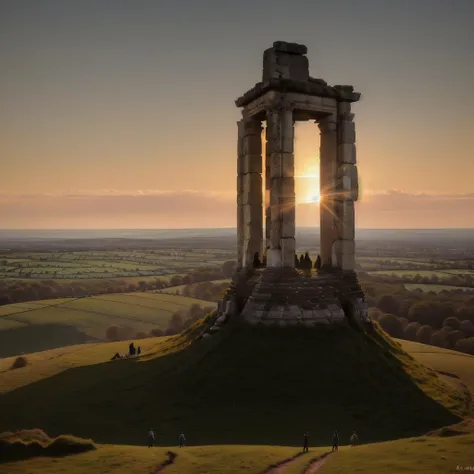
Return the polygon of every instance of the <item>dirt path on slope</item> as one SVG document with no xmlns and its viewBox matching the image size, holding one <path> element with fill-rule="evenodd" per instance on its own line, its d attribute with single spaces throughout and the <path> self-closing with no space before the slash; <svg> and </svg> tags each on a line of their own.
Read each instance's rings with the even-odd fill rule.
<svg viewBox="0 0 474 474">
<path fill-rule="evenodd" d="M 271 466 L 266 470 L 265 469 L 264 474 L 278 474 L 283 473 L 286 468 L 291 464 L 297 460 L 301 456 L 305 454 L 306 453 L 301 452 L 290 458 L 288 458 L 276 464 Z"/>
<path fill-rule="evenodd" d="M 327 452 L 318 458 L 312 461 L 307 468 L 304 473 L 305 474 L 315 474 L 320 471 L 319 470 L 325 463 L 326 462 L 329 455 L 333 453 Z"/>
<path fill-rule="evenodd" d="M 177 454 L 173 452 L 169 451 L 165 454 L 167 454 L 168 458 L 156 467 L 151 473 L 152 474 L 157 474 L 163 471 L 168 465 L 173 464 L 177 456 Z"/>
</svg>

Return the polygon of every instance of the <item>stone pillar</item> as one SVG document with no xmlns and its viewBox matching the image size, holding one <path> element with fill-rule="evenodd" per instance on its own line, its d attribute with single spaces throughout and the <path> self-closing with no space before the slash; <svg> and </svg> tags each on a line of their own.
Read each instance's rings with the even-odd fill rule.
<svg viewBox="0 0 474 474">
<path fill-rule="evenodd" d="M 265 130 L 266 144 L 265 169 L 265 239 L 264 244 L 265 248 L 264 250 L 267 254 L 267 249 L 271 248 L 271 207 L 270 203 L 271 185 L 271 145 L 269 145 L 269 130 L 268 123 Z"/>
<path fill-rule="evenodd" d="M 241 190 L 241 218 L 242 222 L 241 227 L 242 251 L 241 250 L 242 266 L 247 268 L 252 267 L 255 253 L 258 252 L 260 260 L 262 259 L 263 224 L 262 195 L 262 150 L 261 135 L 262 127 L 260 121 L 245 118 L 242 122 L 242 154 L 239 163 L 239 180 L 238 184 Z"/>
<path fill-rule="evenodd" d="M 244 121 L 242 120 L 237 122 L 238 129 L 237 148 L 237 270 L 240 270 L 243 266 L 243 176 L 240 171 L 243 169 L 243 158 L 244 154 L 243 149 L 244 127 Z"/>
<path fill-rule="evenodd" d="M 267 109 L 267 155 L 270 159 L 270 176 L 271 180 L 270 191 L 271 220 L 270 241 L 270 247 L 267 258 L 267 267 L 285 267 L 294 268 L 295 242 L 295 197 L 294 174 L 294 130 L 293 111 L 287 107 Z"/>
<path fill-rule="evenodd" d="M 332 268 L 333 264 L 332 257 L 332 249 L 334 238 L 334 197 L 336 186 L 337 158 L 337 149 L 338 145 L 337 134 L 337 115 L 333 114 L 325 118 L 318 123 L 320 130 L 320 254 L 322 267 L 327 269 Z"/>
<path fill-rule="evenodd" d="M 339 102 L 338 107 L 337 136 L 337 157 L 336 188 L 334 206 L 334 239 L 332 252 L 333 258 L 333 265 L 338 269 L 352 272 L 355 268 L 355 223 L 354 204 L 358 197 L 358 176 L 356 162 L 355 129 L 354 116 L 351 112 L 351 106 L 349 102 Z"/>
</svg>

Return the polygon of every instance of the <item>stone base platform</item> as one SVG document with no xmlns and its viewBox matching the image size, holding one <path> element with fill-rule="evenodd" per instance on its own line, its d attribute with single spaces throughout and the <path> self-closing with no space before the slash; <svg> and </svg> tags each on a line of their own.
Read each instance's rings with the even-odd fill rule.
<svg viewBox="0 0 474 474">
<path fill-rule="evenodd" d="M 209 335 L 217 331 L 230 320 L 240 323 L 255 325 L 259 324 L 267 326 L 292 326 L 315 327 L 319 325 L 351 325 L 365 331 L 371 325 L 363 292 L 355 272 L 318 272 L 314 270 L 300 270 L 268 267 L 263 269 L 236 272 L 229 289 L 218 305 L 217 313 L 209 329 Z"/>
<path fill-rule="evenodd" d="M 290 326 L 300 325 L 308 327 L 313 327 L 319 324 L 349 324 L 354 310 L 358 311 L 358 316 L 363 318 L 368 316 L 362 290 L 354 273 L 348 274 L 320 273 L 313 271 L 301 271 L 290 269 L 277 269 L 267 268 L 262 272 L 261 277 L 247 301 L 240 317 L 246 323 L 255 324 Z"/>
</svg>

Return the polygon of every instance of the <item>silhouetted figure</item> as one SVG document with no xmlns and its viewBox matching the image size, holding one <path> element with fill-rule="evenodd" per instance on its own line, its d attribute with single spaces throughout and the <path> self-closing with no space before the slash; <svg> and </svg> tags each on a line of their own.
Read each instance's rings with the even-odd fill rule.
<svg viewBox="0 0 474 474">
<path fill-rule="evenodd" d="M 141 349 L 140 345 L 137 349 L 137 355 L 140 355 L 141 353 Z"/>
<path fill-rule="evenodd" d="M 337 430 L 336 430 L 333 435 L 333 440 L 332 451 L 336 451 L 338 450 L 339 440 L 339 435 Z"/>
<path fill-rule="evenodd" d="M 309 449 L 308 444 L 308 434 L 306 431 L 304 434 L 304 441 L 303 452 L 308 452 Z"/>
<path fill-rule="evenodd" d="M 113 360 L 120 359 L 122 358 L 120 354 L 118 352 L 110 359 Z"/>
<path fill-rule="evenodd" d="M 295 253 L 295 268 L 299 268 L 299 261 L 297 256 Z"/>
<path fill-rule="evenodd" d="M 153 429 L 151 428 L 148 433 L 148 447 L 153 447 L 155 442 L 155 435 Z"/>
<path fill-rule="evenodd" d="M 321 268 L 321 258 L 319 254 L 318 255 L 315 262 L 314 268 L 318 270 L 322 269 Z"/>
<path fill-rule="evenodd" d="M 351 446 L 355 446 L 357 444 L 358 440 L 358 436 L 354 430 L 350 438 L 350 440 Z"/>
<path fill-rule="evenodd" d="M 262 266 L 265 267 L 267 266 L 267 258 L 266 254 L 265 254 L 262 259 Z"/>
<path fill-rule="evenodd" d="M 302 268 L 303 270 L 304 266 L 304 255 L 302 254 L 300 255 L 299 264 L 299 268 Z"/>
<path fill-rule="evenodd" d="M 184 447 L 185 439 L 184 433 L 185 432 L 181 431 L 179 437 L 179 447 Z"/>
<path fill-rule="evenodd" d="M 255 252 L 253 262 L 253 266 L 254 268 L 258 268 L 262 265 L 261 264 L 259 257 L 259 253 L 257 252 Z"/>
<path fill-rule="evenodd" d="M 307 269 L 311 269 L 312 267 L 312 262 L 309 256 L 309 254 L 310 253 L 306 252 L 304 258 L 304 268 Z"/>
<path fill-rule="evenodd" d="M 134 346 L 134 342 L 130 343 L 129 348 L 129 354 L 130 356 L 134 356 L 136 354 L 136 350 Z"/>
</svg>

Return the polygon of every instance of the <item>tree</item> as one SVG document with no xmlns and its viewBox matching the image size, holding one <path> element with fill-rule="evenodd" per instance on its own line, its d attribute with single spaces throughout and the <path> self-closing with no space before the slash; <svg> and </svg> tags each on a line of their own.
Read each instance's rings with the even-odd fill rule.
<svg viewBox="0 0 474 474">
<path fill-rule="evenodd" d="M 376 306 L 382 311 L 382 312 L 390 314 L 398 314 L 399 308 L 399 304 L 395 298 L 391 295 L 381 295 L 377 302 Z"/>
<path fill-rule="evenodd" d="M 443 323 L 443 327 L 451 327 L 452 329 L 459 330 L 460 328 L 460 321 L 455 317 L 449 317 L 445 319 Z"/>
<path fill-rule="evenodd" d="M 468 320 L 463 320 L 465 321 L 460 321 L 460 329 L 468 338 L 474 336 L 474 323 Z"/>
<path fill-rule="evenodd" d="M 174 334 L 179 333 L 183 328 L 183 318 L 179 312 L 177 312 L 172 315 L 168 324 L 168 329 L 172 331 L 173 331 Z"/>
<path fill-rule="evenodd" d="M 419 328 L 419 329 L 416 334 L 416 340 L 419 342 L 426 344 L 430 344 L 431 342 L 431 338 L 433 331 L 433 329 L 428 325 L 424 325 Z"/>
<path fill-rule="evenodd" d="M 111 342 L 119 341 L 119 327 L 114 325 L 115 326 L 109 326 L 106 331 L 106 339 Z"/>
<path fill-rule="evenodd" d="M 403 322 L 396 316 L 392 314 L 383 314 L 378 321 L 383 330 L 389 334 L 390 336 L 399 338 L 403 337 Z"/>
<path fill-rule="evenodd" d="M 152 337 L 160 337 L 164 336 L 165 333 L 164 332 L 162 329 L 156 328 L 157 329 L 152 329 L 149 334 L 151 338 Z"/>
<path fill-rule="evenodd" d="M 418 322 L 411 322 L 405 327 L 404 332 L 404 339 L 406 339 L 412 341 L 416 341 L 417 339 L 417 333 L 421 326 Z"/>
<path fill-rule="evenodd" d="M 454 349 L 461 352 L 474 355 L 474 337 L 469 337 L 471 338 L 466 338 L 458 340 L 454 345 Z"/>
</svg>

